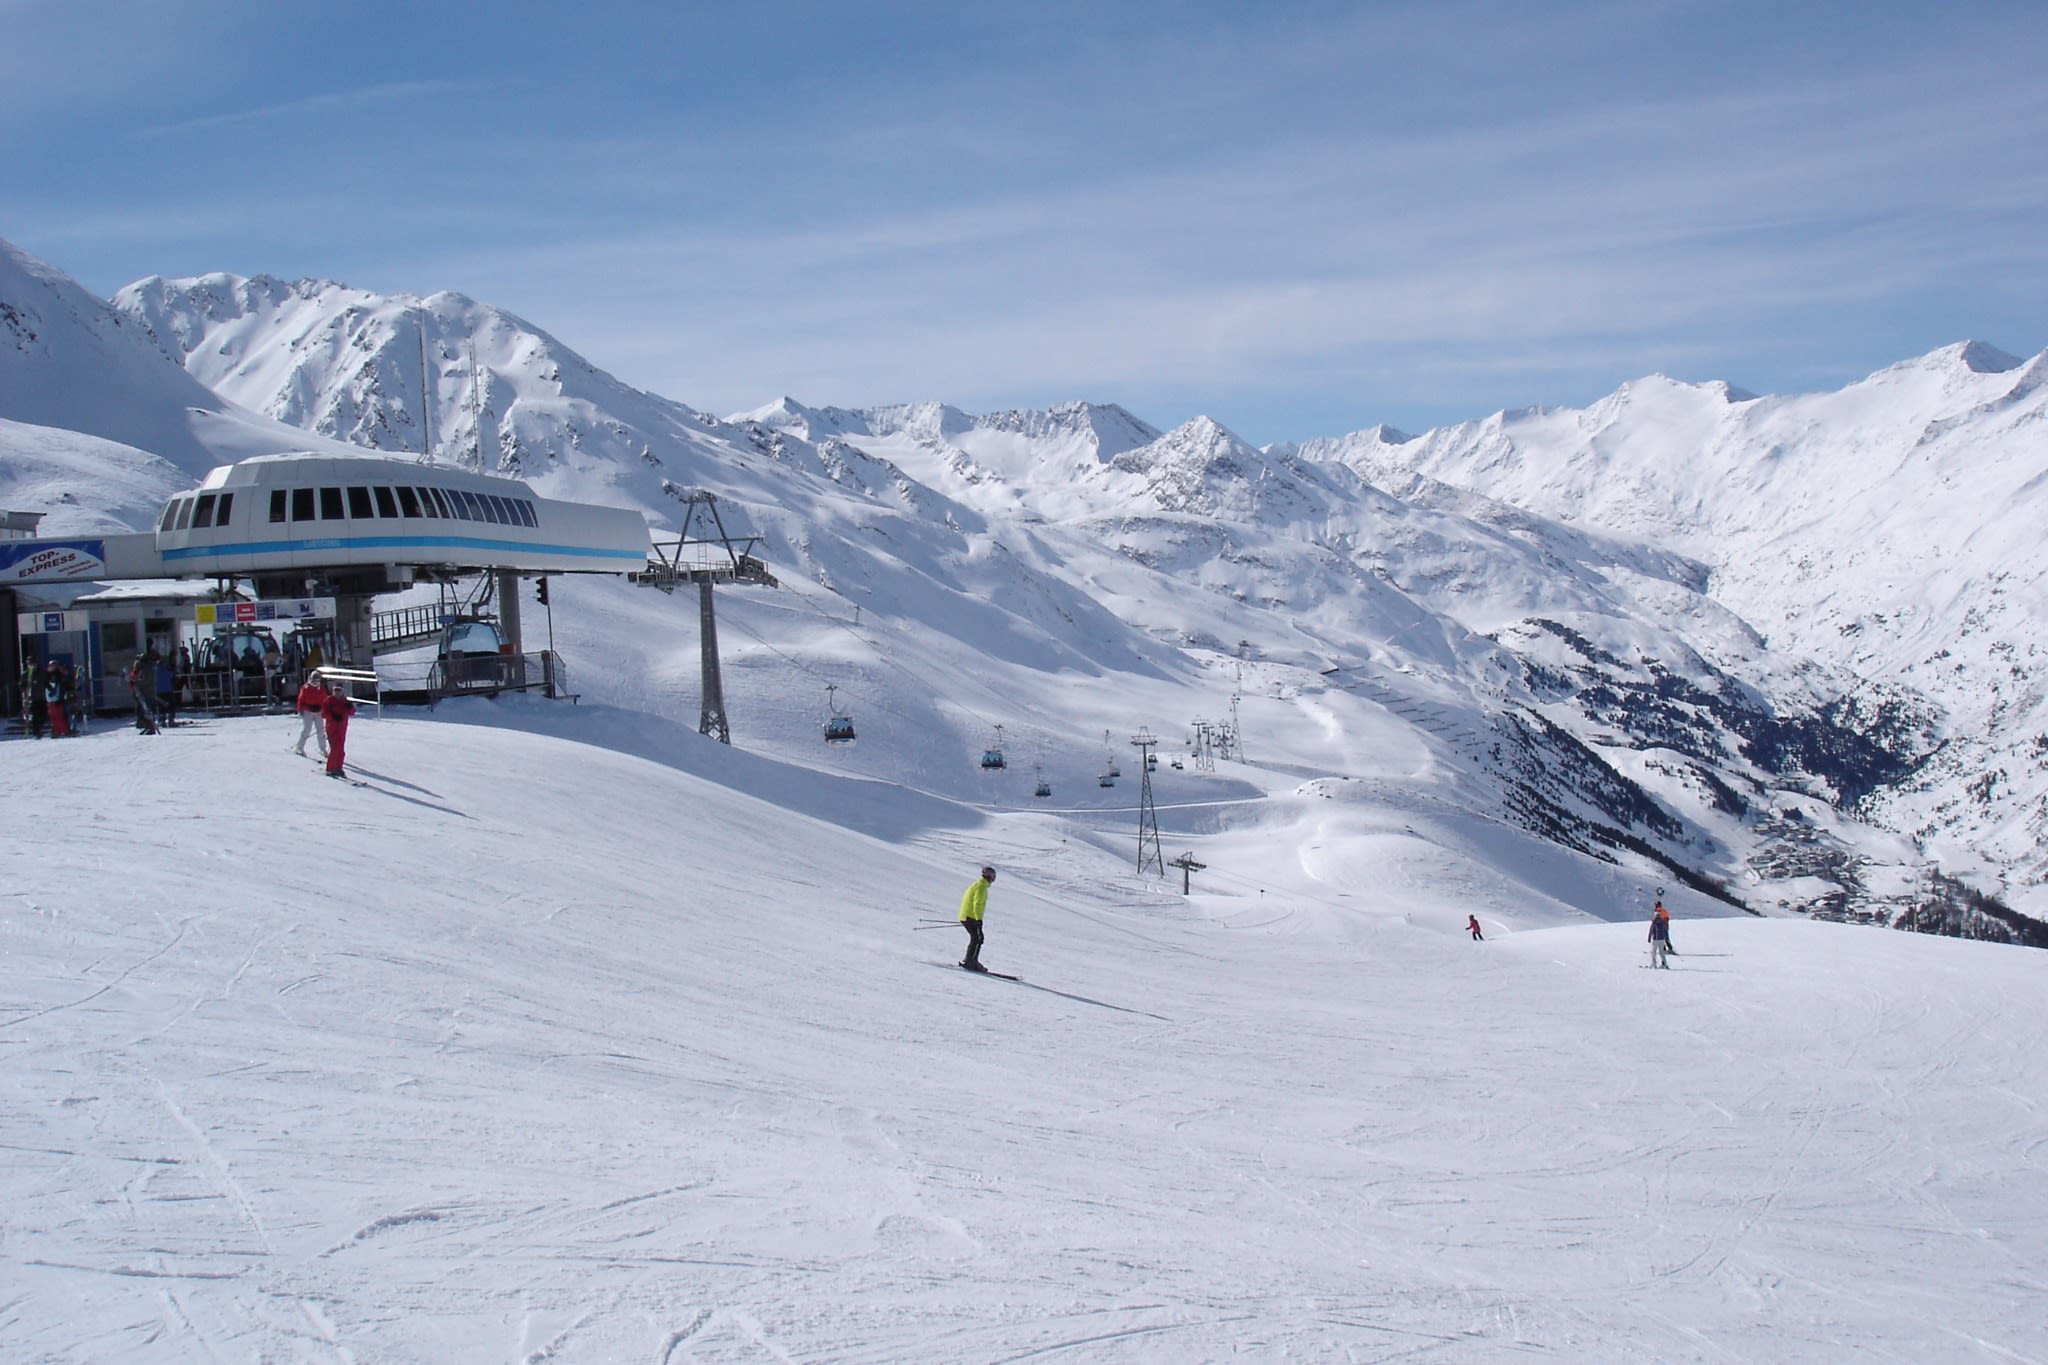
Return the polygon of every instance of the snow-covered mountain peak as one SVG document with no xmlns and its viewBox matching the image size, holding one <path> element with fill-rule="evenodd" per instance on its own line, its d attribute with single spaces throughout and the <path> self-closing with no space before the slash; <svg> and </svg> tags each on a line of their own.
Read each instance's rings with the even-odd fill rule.
<svg viewBox="0 0 2048 1365">
<path fill-rule="evenodd" d="M 29 283 L 63 293 L 89 296 L 64 272 L 6 240 L 0 238 L 0 284 L 4 284 L 11 293 L 20 293 L 22 283 Z"/>
<path fill-rule="evenodd" d="M 1385 467 L 1374 459 L 1375 453 L 1387 448 L 1405 445 L 1421 438 L 1383 423 L 1335 438 L 1319 437 L 1303 442 L 1279 442 L 1264 448 L 1266 454 L 1273 457 L 1297 457 L 1316 462 L 1348 463 L 1361 470 Z"/>
<path fill-rule="evenodd" d="M 1144 472 L 1173 467 L 1195 470 L 1221 470 L 1226 473 L 1257 466 L 1264 460 L 1263 454 L 1208 416 L 1197 416 L 1146 444 L 1123 453 L 1111 462 L 1119 469 Z"/>
<path fill-rule="evenodd" d="M 1359 434 L 1377 444 L 1394 446 L 1405 445 L 1419 438 L 1415 435 L 1381 422 Z"/>
<path fill-rule="evenodd" d="M 1085 449 L 1095 462 L 1106 462 L 1122 452 L 1158 439 L 1160 432 L 1118 405 L 1071 401 L 1045 409 L 1010 409 L 975 415 L 936 401 L 855 410 L 808 405 L 786 395 L 772 403 L 727 419 L 735 423 L 751 423 L 816 442 L 832 437 L 904 438 L 930 446 L 965 450 L 988 443 L 974 439 L 984 433 L 1020 436 L 1036 444 Z"/>
<path fill-rule="evenodd" d="M 1690 441 L 1703 442 L 1710 439 L 1710 432 L 1727 419 L 1731 409 L 1754 398 L 1720 381 L 1697 383 L 1679 380 L 1659 372 L 1627 381 L 1583 410 L 1541 409 L 1521 414 L 1503 414 L 1500 429 L 1505 432 L 1563 418 L 1575 424 L 1592 439 L 1616 424 L 1670 423 L 1688 430 Z"/>
<path fill-rule="evenodd" d="M 953 406 L 937 401 L 924 401 L 915 403 L 883 406 L 864 410 L 868 428 L 873 435 L 901 435 L 932 444 L 942 444 L 976 429 L 977 422 L 973 416 Z"/>
<path fill-rule="evenodd" d="M 663 515 L 673 504 L 663 486 L 703 479 L 689 468 L 696 458 L 730 456 L 733 434 L 718 435 L 718 423 L 681 404 L 624 385 L 527 320 L 455 292 L 385 296 L 331 281 L 221 275 L 139 281 L 115 295 L 116 308 L 150 328 L 168 354 L 212 390 L 281 421 L 358 446 L 387 451 L 426 452 L 475 468 L 524 474 L 550 495 L 632 503 Z"/>
<path fill-rule="evenodd" d="M 1013 432 L 1034 439 L 1077 439 L 1091 451 L 1095 460 L 1105 464 L 1121 454 L 1159 439 L 1162 433 L 1118 405 L 1071 401 L 1044 410 L 1016 409 L 987 414 L 979 418 L 978 425 L 988 430 Z"/>
<path fill-rule="evenodd" d="M 262 421 L 175 364 L 148 319 L 111 307 L 56 268 L 0 240 L 0 416 L 16 422 L 80 432 L 149 452 L 195 478 L 231 454 L 250 454 L 305 447 L 305 433 Z"/>
<path fill-rule="evenodd" d="M 1679 379 L 1659 371 L 1622 383 L 1611 396 L 1594 405 L 1596 409 L 1603 405 L 1628 400 L 1641 400 L 1705 398 L 1724 405 L 1755 401 L 1758 396 L 1722 380 L 1696 382 Z"/>
<path fill-rule="evenodd" d="M 1110 470 L 1137 478 L 1137 490 L 1161 510 L 1245 522 L 1274 518 L 1292 522 L 1328 506 L 1330 495 L 1315 467 L 1290 454 L 1260 451 L 1210 417 L 1199 415 L 1150 443 L 1119 454 L 1110 463 Z"/>
<path fill-rule="evenodd" d="M 2002 373 L 2016 368 L 2024 363 L 2022 359 L 1986 342 L 1972 339 L 1959 342 L 1931 353 L 1920 360 L 1922 364 L 1954 365 L 1978 374 Z"/>
<path fill-rule="evenodd" d="M 310 298 L 337 286 L 330 282 L 305 279 L 290 281 L 267 274 L 244 278 L 224 271 L 178 280 L 153 275 L 126 286 L 113 297 L 117 307 L 131 314 L 143 310 L 154 319 L 169 317 L 174 311 L 194 314 L 204 319 L 219 320 L 242 315 L 258 305 L 274 306 L 294 297 Z"/>
<path fill-rule="evenodd" d="M 1890 395 L 1905 393 L 1958 396 L 1968 401 L 1999 390 L 2000 377 L 2022 368 L 2026 361 L 1982 341 L 1965 340 L 1881 368 L 1841 391 L 1844 395 L 1862 392 Z"/>
<path fill-rule="evenodd" d="M 836 407 L 813 407 L 785 394 L 772 402 L 754 410 L 730 416 L 727 421 L 736 425 L 752 425 L 793 434 L 805 440 L 820 443 L 832 437 L 871 435 L 867 418 L 864 413 Z"/>
</svg>

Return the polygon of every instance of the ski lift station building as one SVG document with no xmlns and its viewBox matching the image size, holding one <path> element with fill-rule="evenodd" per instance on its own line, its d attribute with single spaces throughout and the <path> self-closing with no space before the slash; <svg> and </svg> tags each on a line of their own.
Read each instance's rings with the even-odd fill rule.
<svg viewBox="0 0 2048 1365">
<path fill-rule="evenodd" d="M 407 589 L 419 579 L 496 572 L 508 590 L 524 575 L 573 573 L 641 574 L 657 562 L 646 519 L 637 511 L 540 497 L 522 481 L 391 457 L 284 454 L 258 457 L 214 469 L 198 487 L 172 496 L 149 532 L 44 539 L 34 535 L 34 514 L 8 514 L 7 534 L 0 537 L 0 609 L 17 615 L 25 637 L 46 625 L 25 611 L 39 586 L 177 579 L 249 579 L 260 599 L 333 598 L 339 631 L 362 658 L 372 657 L 368 604 L 373 595 Z M 518 639 L 517 592 L 501 592 L 507 635 Z M 3 677 L 14 679 L 21 662 L 10 633 Z M 94 672 L 101 677 L 127 662 L 110 656 Z M 87 631 L 93 622 L 60 622 Z M 99 663 L 97 636 L 90 642 Z"/>
</svg>

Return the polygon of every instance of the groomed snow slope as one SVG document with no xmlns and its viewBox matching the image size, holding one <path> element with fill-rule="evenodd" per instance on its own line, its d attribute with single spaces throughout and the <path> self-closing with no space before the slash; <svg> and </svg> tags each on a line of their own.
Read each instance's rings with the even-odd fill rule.
<svg viewBox="0 0 2048 1365">
<path fill-rule="evenodd" d="M 1086 815 L 994 811 L 793 768 L 618 709 L 503 702 L 359 721 L 349 746 L 365 786 L 328 782 L 288 750 L 290 719 L 206 720 L 154 739 L 105 727 L 76 742 L 8 742 L 2 885 L 0 1355 L 25 1361 L 572 1361 L 2038 1361 L 2048 1357 L 2047 1002 L 2038 952 L 1824 924 L 1680 915 L 1675 971 L 1643 971 L 1639 923 L 1534 929 L 1409 808 L 1344 821 L 1387 871 L 1329 879 L 1307 834 L 1330 802 L 1277 799 L 1227 832 L 1234 880 L 1185 900 L 1136 883 Z M 958 973 L 959 934 L 941 919 L 983 859 L 997 863 L 988 958 L 1020 983 Z M 1454 932 L 1469 907 L 1494 933 L 1479 945 Z"/>
</svg>

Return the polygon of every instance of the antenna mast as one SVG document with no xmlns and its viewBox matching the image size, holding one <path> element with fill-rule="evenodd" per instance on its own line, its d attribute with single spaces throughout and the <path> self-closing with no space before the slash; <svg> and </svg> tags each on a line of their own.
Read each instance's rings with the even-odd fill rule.
<svg viewBox="0 0 2048 1365">
<path fill-rule="evenodd" d="M 425 305 L 423 299 L 418 308 L 418 334 L 422 399 L 422 442 L 421 463 L 430 464 L 433 460 L 432 418 L 432 405 L 428 367 L 427 327 Z"/>
<path fill-rule="evenodd" d="M 472 389 L 471 402 L 474 428 L 475 467 L 481 473 L 484 463 L 482 438 L 483 400 L 481 377 L 478 365 L 474 337 L 469 340 L 469 358 L 472 375 Z"/>
</svg>

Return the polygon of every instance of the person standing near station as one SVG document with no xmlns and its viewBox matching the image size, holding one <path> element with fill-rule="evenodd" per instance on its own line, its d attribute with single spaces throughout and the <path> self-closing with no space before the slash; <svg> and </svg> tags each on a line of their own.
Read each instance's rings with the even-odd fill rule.
<svg viewBox="0 0 2048 1365">
<path fill-rule="evenodd" d="M 151 735 L 159 733 L 155 717 L 155 709 L 150 699 L 150 693 L 153 689 L 153 666 L 146 657 L 138 656 L 124 673 L 124 680 L 135 708 L 135 724 L 138 732 Z"/>
<path fill-rule="evenodd" d="M 964 892 L 960 903 L 959 920 L 970 938 L 966 957 L 959 965 L 969 971 L 984 973 L 987 969 L 978 961 L 983 941 L 983 922 L 989 889 L 997 875 L 993 867 L 983 866 L 978 877 Z"/>
<path fill-rule="evenodd" d="M 175 726 L 182 674 L 189 671 L 188 651 L 181 644 L 178 649 L 178 658 L 185 661 L 174 668 L 170 658 L 161 654 L 154 655 L 155 701 L 160 722 L 166 726 Z"/>
<path fill-rule="evenodd" d="M 322 707 L 328 695 L 320 672 L 316 669 L 308 673 L 297 694 L 296 707 L 302 721 L 301 730 L 293 751 L 300 756 L 306 756 L 306 745 L 309 738 L 317 739 L 323 760 L 328 756 L 329 746 L 323 722 Z"/>
<path fill-rule="evenodd" d="M 135 664 L 136 684 L 142 701 L 149 713 L 152 734 L 157 731 L 162 715 L 162 693 L 158 674 L 164 660 L 156 645 L 152 642 Z"/>
<path fill-rule="evenodd" d="M 42 694 L 53 739 L 67 737 L 70 733 L 67 717 L 67 693 L 62 664 L 54 662 L 48 665 L 44 678 Z"/>
<path fill-rule="evenodd" d="M 345 778 L 344 763 L 345 744 L 349 718 L 355 714 L 355 708 L 344 687 L 328 690 L 321 704 L 321 716 L 324 722 L 327 754 L 326 775 L 333 778 Z"/>
<path fill-rule="evenodd" d="M 1670 916 L 1659 897 L 1656 903 L 1650 923 L 1648 939 L 1649 939 L 1652 967 L 1668 969 L 1667 957 L 1671 951 L 1670 938 Z"/>
</svg>

